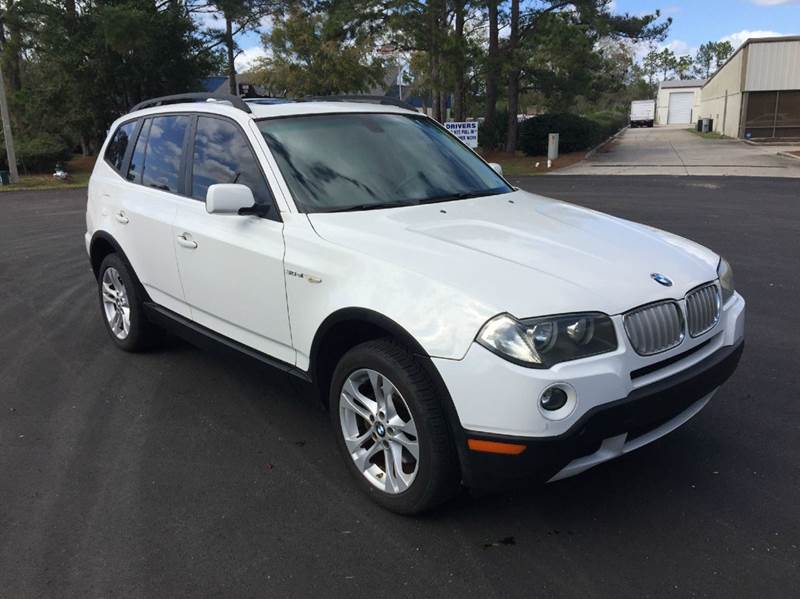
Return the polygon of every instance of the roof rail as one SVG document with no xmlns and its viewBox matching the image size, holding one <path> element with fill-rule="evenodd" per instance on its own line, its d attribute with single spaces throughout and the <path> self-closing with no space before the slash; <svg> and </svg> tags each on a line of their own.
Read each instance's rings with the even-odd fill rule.
<svg viewBox="0 0 800 599">
<path fill-rule="evenodd" d="M 344 102 L 361 102 L 395 106 L 416 112 L 419 112 L 417 108 L 410 104 L 401 100 L 387 96 L 369 95 L 332 95 L 330 96 L 307 96 L 295 99 L 298 102 L 319 101 L 326 102 L 330 101 L 335 102 L 339 101 Z"/>
<path fill-rule="evenodd" d="M 252 112 L 249 106 L 238 96 L 214 93 L 186 93 L 154 98 L 143 101 L 135 105 L 129 112 L 132 112 L 146 108 L 166 105 L 168 104 L 192 102 L 202 102 L 211 100 L 221 102 L 228 102 L 234 107 L 248 113 Z"/>
</svg>

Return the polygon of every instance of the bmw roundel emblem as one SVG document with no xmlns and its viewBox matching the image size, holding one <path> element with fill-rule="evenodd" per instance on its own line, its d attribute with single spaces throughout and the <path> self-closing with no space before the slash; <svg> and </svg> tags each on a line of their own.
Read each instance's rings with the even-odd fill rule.
<svg viewBox="0 0 800 599">
<path fill-rule="evenodd" d="M 660 273 L 651 273 L 651 278 L 658 283 L 664 286 L 669 287 L 673 284 L 672 280 L 666 276 Z"/>
</svg>

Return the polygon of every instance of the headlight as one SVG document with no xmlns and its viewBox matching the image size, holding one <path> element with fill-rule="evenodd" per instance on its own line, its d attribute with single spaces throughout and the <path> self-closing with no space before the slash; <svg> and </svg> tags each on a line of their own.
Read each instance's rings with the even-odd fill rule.
<svg viewBox="0 0 800 599">
<path fill-rule="evenodd" d="M 537 368 L 548 368 L 558 363 L 612 351 L 618 347 L 612 320 L 602 313 L 581 313 L 519 320 L 508 314 L 502 314 L 493 318 L 484 325 L 476 338 L 477 342 L 491 351 L 508 360 L 521 365 Z"/>
<path fill-rule="evenodd" d="M 717 271 L 722 291 L 723 306 L 732 297 L 735 291 L 734 281 L 732 269 L 729 263 L 723 258 L 721 258 L 718 267 Z"/>
</svg>

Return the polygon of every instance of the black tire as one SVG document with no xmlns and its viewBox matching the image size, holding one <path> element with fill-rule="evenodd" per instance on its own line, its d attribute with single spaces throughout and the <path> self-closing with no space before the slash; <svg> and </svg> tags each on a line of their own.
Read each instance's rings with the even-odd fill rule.
<svg viewBox="0 0 800 599">
<path fill-rule="evenodd" d="M 132 275 L 128 266 L 116 253 L 111 253 L 104 258 L 98 271 L 97 283 L 101 317 L 109 336 L 116 346 L 125 351 L 132 352 L 141 352 L 156 346 L 163 340 L 163 331 L 151 323 L 146 317 L 143 306 L 143 291 Z M 114 333 L 105 311 L 103 297 L 103 287 L 102 283 L 105 272 L 112 267 L 118 272 L 128 298 L 128 306 L 130 310 L 130 326 L 126 338 L 121 338 Z"/>
<path fill-rule="evenodd" d="M 442 404 L 430 379 L 416 359 L 405 347 L 388 338 L 365 342 L 353 348 L 344 355 L 334 371 L 330 391 L 330 412 L 338 444 L 348 468 L 363 491 L 383 507 L 400 514 L 416 514 L 429 510 L 453 497 L 460 489 L 460 474 L 455 446 Z M 339 413 L 342 387 L 350 375 L 361 368 L 373 370 L 388 378 L 401 394 L 418 430 L 419 456 L 417 474 L 408 489 L 398 494 L 387 493 L 370 483 L 355 464 L 346 447 Z"/>
</svg>

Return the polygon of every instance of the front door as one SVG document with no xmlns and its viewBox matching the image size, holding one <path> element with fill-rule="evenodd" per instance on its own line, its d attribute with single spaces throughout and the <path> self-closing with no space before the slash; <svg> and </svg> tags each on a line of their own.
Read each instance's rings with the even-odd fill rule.
<svg viewBox="0 0 800 599">
<path fill-rule="evenodd" d="M 193 321 L 270 356 L 291 364 L 296 360 L 292 347 L 286 296 L 283 263 L 284 250 L 283 227 L 266 181 L 250 144 L 242 129 L 232 120 L 215 116 L 198 116 L 194 138 L 188 148 L 189 169 L 187 190 L 193 199 L 182 199 L 173 225 L 173 237 L 185 298 L 191 308 Z M 212 214 L 206 213 L 205 198 L 208 187 L 216 183 L 240 183 L 250 187 L 257 202 L 271 207 L 268 217 Z"/>
</svg>

